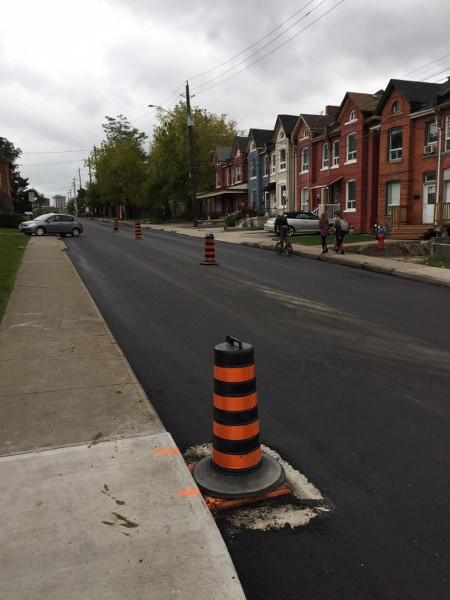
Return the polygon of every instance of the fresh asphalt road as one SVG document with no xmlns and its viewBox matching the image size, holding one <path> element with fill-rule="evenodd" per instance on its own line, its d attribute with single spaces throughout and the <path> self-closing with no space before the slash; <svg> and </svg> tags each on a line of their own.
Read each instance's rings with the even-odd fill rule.
<svg viewBox="0 0 450 600">
<path fill-rule="evenodd" d="M 110 224 L 88 221 L 82 237 L 66 240 L 68 253 L 155 408 L 181 450 L 212 440 L 213 347 L 230 335 L 254 345 L 262 443 L 274 449 L 322 492 L 331 510 L 304 527 L 265 531 L 229 530 L 222 520 L 218 522 L 249 600 L 284 599 L 390 599 L 445 600 L 449 597 L 448 568 L 448 392 L 450 353 L 449 289 L 433 286 L 295 256 L 285 257 L 266 250 L 215 242 L 217 265 L 201 266 L 204 256 L 203 239 L 143 229 L 143 240 L 134 240 L 134 228 L 122 224 L 116 233 Z"/>
</svg>

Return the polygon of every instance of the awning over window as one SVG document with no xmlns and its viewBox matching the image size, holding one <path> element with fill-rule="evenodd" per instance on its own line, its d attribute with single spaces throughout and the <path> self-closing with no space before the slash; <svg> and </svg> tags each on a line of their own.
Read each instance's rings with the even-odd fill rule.
<svg viewBox="0 0 450 600">
<path fill-rule="evenodd" d="M 275 190 L 276 186 L 275 182 L 271 182 L 264 186 L 263 191 L 271 191 Z"/>
<path fill-rule="evenodd" d="M 310 189 L 317 189 L 327 187 L 334 184 L 341 180 L 343 176 L 336 177 L 334 174 L 333 176 L 331 176 L 323 182 L 323 183 L 312 186 L 310 186 Z"/>
</svg>

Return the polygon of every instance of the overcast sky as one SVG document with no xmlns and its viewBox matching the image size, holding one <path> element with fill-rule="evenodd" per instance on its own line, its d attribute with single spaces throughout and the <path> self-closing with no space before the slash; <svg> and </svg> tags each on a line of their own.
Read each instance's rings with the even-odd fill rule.
<svg viewBox="0 0 450 600">
<path fill-rule="evenodd" d="M 247 135 L 249 128 L 273 128 L 278 114 L 320 113 L 328 103 L 339 105 L 347 91 L 372 92 L 385 88 L 391 78 L 441 82 L 450 76 L 450 0 L 283 0 L 230 0 L 223 2 L 200 0 L 1 0 L 0 39 L 0 135 L 22 150 L 20 173 L 40 192 L 49 197 L 59 193 L 67 196 L 75 180 L 85 186 L 89 175 L 83 164 L 93 147 L 103 141 L 105 117 L 123 114 L 133 126 L 151 136 L 156 114 L 147 104 L 161 105 L 169 110 L 180 98 L 188 79 L 194 105 L 216 114 L 226 114 Z"/>
</svg>

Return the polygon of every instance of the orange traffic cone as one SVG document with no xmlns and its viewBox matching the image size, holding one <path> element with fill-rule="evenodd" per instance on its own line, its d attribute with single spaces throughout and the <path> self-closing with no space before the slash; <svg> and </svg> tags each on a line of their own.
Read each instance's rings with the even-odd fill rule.
<svg viewBox="0 0 450 600">
<path fill-rule="evenodd" d="M 205 248 L 204 261 L 200 264 L 205 265 L 216 265 L 220 264 L 215 260 L 214 237 L 214 234 L 207 234 L 205 238 Z"/>
<path fill-rule="evenodd" d="M 118 220 L 119 219 L 115 218 L 113 224 L 113 231 L 118 231 Z"/>
<path fill-rule="evenodd" d="M 261 452 L 259 437 L 259 424 L 253 347 L 249 344 L 227 336 L 226 342 L 215 346 L 214 383 L 213 450 L 212 456 L 205 457 L 196 464 L 193 470 L 193 476 L 200 490 L 210 496 L 222 498 L 239 498 L 264 495 L 280 486 L 284 479 L 284 470 L 275 459 Z"/>
<path fill-rule="evenodd" d="M 135 239 L 142 239 L 141 228 L 140 223 L 135 223 Z"/>
</svg>

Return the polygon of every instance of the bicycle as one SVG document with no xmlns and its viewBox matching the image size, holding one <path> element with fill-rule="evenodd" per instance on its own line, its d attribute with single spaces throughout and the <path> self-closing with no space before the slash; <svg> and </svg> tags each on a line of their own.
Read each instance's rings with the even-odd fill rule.
<svg viewBox="0 0 450 600">
<path fill-rule="evenodd" d="M 284 242 L 282 241 L 277 242 L 275 248 L 276 252 L 280 255 L 284 253 L 288 256 L 292 256 L 292 245 L 290 241 L 286 239 Z"/>
</svg>

